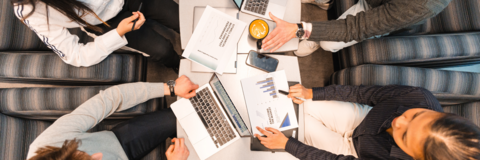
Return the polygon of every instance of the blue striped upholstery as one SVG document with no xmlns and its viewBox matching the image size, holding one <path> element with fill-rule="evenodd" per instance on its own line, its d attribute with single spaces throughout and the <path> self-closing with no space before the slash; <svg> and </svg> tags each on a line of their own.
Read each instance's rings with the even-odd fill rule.
<svg viewBox="0 0 480 160">
<path fill-rule="evenodd" d="M 470 102 L 472 103 L 467 103 L 459 105 L 449 106 L 443 106 L 444 111 L 449 113 L 453 113 L 461 116 L 471 120 L 478 126 L 480 126 L 480 102 Z"/>
<path fill-rule="evenodd" d="M 96 65 L 88 67 L 74 67 L 63 62 L 57 55 L 50 51 L 46 51 L 44 52 L 0 52 L 0 79 L 20 81 L 41 81 L 45 82 L 52 81 L 61 82 L 106 83 L 117 83 L 136 82 L 142 80 L 143 63 L 143 57 L 138 54 L 112 54 L 100 63 Z"/>
<path fill-rule="evenodd" d="M 480 31 L 480 1 L 476 0 L 452 0 L 450 4 L 440 13 L 435 17 L 428 20 L 423 24 L 415 28 L 419 34 L 429 34 L 448 33 L 465 32 Z M 337 17 L 341 15 L 359 0 L 336 0 L 336 13 Z"/>
<path fill-rule="evenodd" d="M 406 67 L 382 65 L 377 65 L 367 64 L 345 69 L 334 73 L 331 78 L 331 84 L 348 85 L 393 85 L 391 84 L 422 87 L 427 89 L 435 95 L 442 105 L 452 105 L 476 101 L 480 101 L 480 73 L 449 71 L 445 71 L 433 69 L 410 67 Z"/>
<path fill-rule="evenodd" d="M 474 61 L 480 59 L 480 33 L 464 33 L 460 34 L 426 35 L 421 36 L 391 37 L 366 40 L 351 47 L 344 49 L 338 53 L 340 63 L 340 67 L 345 68 L 365 64 L 394 64 L 406 66 L 421 66 L 425 67 L 429 66 L 444 65 L 446 60 L 451 64 L 463 62 Z"/>
<path fill-rule="evenodd" d="M 33 31 L 22 23 L 14 14 L 13 7 L 10 0 L 0 0 L 0 51 L 16 51 L 20 50 L 27 51 L 32 51 L 49 50 Z"/>
<path fill-rule="evenodd" d="M 53 122 L 49 121 L 31 120 L 13 117 L 5 115 L 0 112 L 0 159 L 5 160 L 20 160 L 25 159 L 28 151 L 29 146 L 35 139 L 39 135 L 50 126 Z M 165 144 L 162 144 L 154 150 L 144 158 L 141 160 L 155 160 L 166 159 L 164 154 L 166 150 Z M 95 131 L 110 130 L 116 125 L 123 121 L 117 120 L 105 120 L 100 123 L 89 131 L 93 132 Z"/>
<path fill-rule="evenodd" d="M 108 86 L 98 86 L 94 87 L 81 87 L 49 88 L 24 88 L 0 89 L 0 112 L 6 115 L 28 118 L 29 119 L 55 119 L 70 112 L 92 97 L 98 94 L 100 90 L 108 89 Z M 135 107 L 125 111 L 112 114 L 108 119 L 124 119 L 162 109 L 163 103 L 162 98 L 150 100 Z"/>
<path fill-rule="evenodd" d="M 383 86 L 388 85 L 403 85 L 421 87 L 425 88 L 432 92 L 436 98 L 440 101 L 445 112 L 453 113 L 469 119 L 479 126 L 480 126 L 480 74 L 467 72 L 445 71 L 433 69 L 420 68 L 379 65 L 367 64 L 369 65 L 362 65 L 350 68 L 344 69 L 333 74 L 331 78 L 331 83 L 341 85 L 379 85 Z"/>
</svg>

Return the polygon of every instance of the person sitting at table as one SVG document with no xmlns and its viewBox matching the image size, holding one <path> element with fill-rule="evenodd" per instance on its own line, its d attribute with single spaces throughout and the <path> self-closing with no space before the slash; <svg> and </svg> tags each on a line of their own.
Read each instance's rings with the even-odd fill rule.
<svg viewBox="0 0 480 160">
<path fill-rule="evenodd" d="M 178 54 L 174 51 L 173 43 L 168 38 L 168 33 L 179 32 L 179 5 L 172 0 L 106 0 L 102 1 L 92 0 L 11 0 L 14 6 L 14 10 L 17 17 L 27 26 L 36 33 L 46 46 L 53 50 L 65 63 L 78 67 L 88 67 L 99 63 L 115 50 L 122 49 L 138 52 L 159 62 L 170 68 L 178 70 L 180 58 Z M 70 33 L 68 28 L 80 28 L 90 36 L 94 38 L 94 42 L 89 42 L 84 44 L 79 42 L 79 37 Z M 140 7 L 140 3 L 142 3 L 141 12 L 137 11 Z M 94 33 L 101 34 L 97 37 Z"/>
<path fill-rule="evenodd" d="M 266 50 L 271 49 L 272 53 L 293 38 L 299 38 L 303 41 L 299 42 L 298 50 L 294 52 L 297 56 L 302 57 L 309 55 L 321 47 L 326 51 L 335 52 L 352 45 L 370 38 L 378 38 L 385 35 L 391 34 L 410 34 L 409 31 L 414 29 L 413 27 L 438 14 L 449 4 L 451 0 L 359 0 L 358 3 L 351 7 L 336 20 L 309 23 L 305 22 L 297 24 L 286 22 L 276 17 L 270 13 L 270 17 L 276 22 L 276 28 L 263 40 L 262 49 Z M 325 2 L 324 0 L 302 0 L 302 2 L 307 3 Z M 300 32 L 299 27 L 305 31 Z"/>
<path fill-rule="evenodd" d="M 87 131 L 115 112 L 127 110 L 150 99 L 161 97 L 173 94 L 185 98 L 190 98 L 195 96 L 195 91 L 199 86 L 191 82 L 189 78 L 185 76 L 181 76 L 176 80 L 174 85 L 161 83 L 148 83 L 142 82 L 118 85 L 108 88 L 85 102 L 69 114 L 64 115 L 58 119 L 35 139 L 30 146 L 27 155 L 27 159 L 32 160 L 57 159 L 80 160 L 92 159 L 95 160 L 105 159 L 110 160 L 132 160 L 141 159 L 157 147 L 169 137 L 174 137 L 176 134 L 176 118 L 173 112 L 170 108 L 141 115 L 117 125 L 110 131 L 104 131 L 89 133 Z M 187 160 L 189 153 L 183 138 L 179 139 L 175 138 L 171 140 L 176 144 L 170 146 L 167 150 L 166 155 L 168 160 Z"/>
<path fill-rule="evenodd" d="M 308 89 L 299 84 L 291 87 L 289 96 L 295 103 L 300 104 L 304 102 L 296 97 L 307 99 L 304 104 L 305 124 L 305 144 L 293 138 L 287 138 L 280 131 L 270 128 L 264 129 L 257 127 L 260 132 L 266 135 L 266 137 L 255 135 L 265 147 L 272 149 L 284 149 L 289 153 L 302 160 L 324 159 L 329 160 L 368 159 L 397 159 L 440 160 L 467 159 L 471 160 L 480 159 L 480 128 L 470 121 L 460 116 L 448 113 L 444 113 L 437 99 L 427 89 L 416 87 L 392 85 L 388 86 L 347 86 L 337 85 Z"/>
</svg>

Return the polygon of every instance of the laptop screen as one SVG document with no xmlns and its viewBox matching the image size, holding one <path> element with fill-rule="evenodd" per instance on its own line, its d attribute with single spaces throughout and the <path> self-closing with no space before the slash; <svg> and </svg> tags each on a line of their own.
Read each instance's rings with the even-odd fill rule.
<svg viewBox="0 0 480 160">
<path fill-rule="evenodd" d="M 216 75 L 214 73 L 214 75 L 210 82 L 211 87 L 213 88 L 216 94 L 218 99 L 220 100 L 223 105 L 225 110 L 228 114 L 230 118 L 230 120 L 234 121 L 234 123 L 241 136 L 246 136 L 250 135 L 250 134 L 247 127 L 244 122 L 231 100 L 222 84 Z"/>
<path fill-rule="evenodd" d="M 241 6 L 244 0 L 233 0 L 238 8 L 241 9 Z"/>
</svg>

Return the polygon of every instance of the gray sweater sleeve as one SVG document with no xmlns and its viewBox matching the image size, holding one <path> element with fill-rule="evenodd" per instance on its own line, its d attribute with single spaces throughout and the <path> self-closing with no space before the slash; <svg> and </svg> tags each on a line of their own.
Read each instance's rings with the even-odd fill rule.
<svg viewBox="0 0 480 160">
<path fill-rule="evenodd" d="M 60 144 L 67 139 L 72 139 L 83 134 L 103 120 L 115 112 L 126 110 L 146 101 L 153 98 L 164 97 L 164 83 L 148 83 L 140 82 L 138 83 L 133 83 L 114 86 L 102 91 L 98 94 L 85 102 L 70 113 L 63 116 L 58 119 L 35 139 L 33 143 L 31 144 L 28 152 L 27 159 L 32 157 L 39 147 L 54 146 L 53 144 Z"/>
<path fill-rule="evenodd" d="M 312 33 L 308 40 L 317 41 L 338 41 L 349 42 L 353 40 L 360 42 L 372 36 L 381 35 L 388 33 L 411 26 L 424 20 L 433 17 L 444 9 L 451 0 L 391 0 L 391 1 L 367 11 L 361 12 L 354 16 L 350 15 L 346 17 L 346 19 L 318 22 L 312 22 Z"/>
</svg>

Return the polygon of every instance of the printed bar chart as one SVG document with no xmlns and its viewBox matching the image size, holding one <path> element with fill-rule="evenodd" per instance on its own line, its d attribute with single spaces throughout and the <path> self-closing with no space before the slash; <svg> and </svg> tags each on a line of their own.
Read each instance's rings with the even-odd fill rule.
<svg viewBox="0 0 480 160">
<path fill-rule="evenodd" d="M 264 93 L 268 93 L 271 97 L 276 98 L 277 98 L 277 94 L 274 83 L 273 78 L 274 77 L 269 77 L 271 78 L 266 78 L 266 79 L 262 81 L 259 81 L 255 84 L 258 85 L 263 85 L 259 88 L 262 89 L 266 89 L 262 92 Z"/>
</svg>

